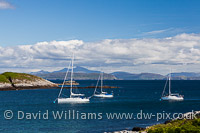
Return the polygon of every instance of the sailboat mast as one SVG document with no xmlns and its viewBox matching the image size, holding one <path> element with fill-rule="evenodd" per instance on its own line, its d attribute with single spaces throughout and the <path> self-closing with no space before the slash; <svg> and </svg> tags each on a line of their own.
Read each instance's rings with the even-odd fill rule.
<svg viewBox="0 0 200 133">
<path fill-rule="evenodd" d="M 66 73 L 62 84 L 61 89 L 59 93 L 58 98 L 59 98 L 62 92 L 65 82 L 66 81 L 69 70 L 70 66 L 71 66 L 71 62 L 70 62 Z"/>
<path fill-rule="evenodd" d="M 103 71 L 101 74 L 101 93 L 102 93 L 103 81 Z"/>
<path fill-rule="evenodd" d="M 170 70 L 169 79 L 169 95 L 171 95 L 171 72 Z"/>
<path fill-rule="evenodd" d="M 74 52 L 72 58 L 72 62 L 71 75 L 71 82 L 70 93 L 70 97 L 71 97 L 73 85 L 72 81 L 73 83 L 73 66 L 74 56 Z"/>
</svg>

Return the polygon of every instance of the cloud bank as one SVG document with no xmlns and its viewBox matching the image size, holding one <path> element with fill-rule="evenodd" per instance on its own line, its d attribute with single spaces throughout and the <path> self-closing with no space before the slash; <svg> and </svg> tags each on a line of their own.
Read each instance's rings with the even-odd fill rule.
<svg viewBox="0 0 200 133">
<path fill-rule="evenodd" d="M 0 0 L 0 9 L 14 9 L 15 7 L 11 4 L 3 0 Z"/>
<path fill-rule="evenodd" d="M 95 42 L 85 42 L 81 40 L 59 41 L 43 42 L 39 42 L 33 45 L 20 45 L 13 47 L 0 47 L 0 58 L 1 62 L 0 65 L 1 71 L 12 70 L 30 71 L 42 69 L 47 70 L 56 70 L 67 66 L 71 57 L 73 51 L 75 55 L 75 65 L 95 69 L 99 69 L 99 67 L 102 67 L 104 71 L 109 72 L 115 71 L 140 72 L 148 72 L 167 73 L 171 67 L 174 71 L 196 71 L 200 72 L 198 69 L 200 65 L 200 34 L 187 34 L 183 33 L 172 37 L 156 39 L 155 38 L 141 39 L 106 39 L 101 41 Z"/>
</svg>

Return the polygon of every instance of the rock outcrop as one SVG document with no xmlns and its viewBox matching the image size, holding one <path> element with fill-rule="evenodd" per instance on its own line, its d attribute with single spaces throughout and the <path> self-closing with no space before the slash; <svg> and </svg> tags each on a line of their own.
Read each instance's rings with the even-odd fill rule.
<svg viewBox="0 0 200 133">
<path fill-rule="evenodd" d="M 6 73 L 1 74 L 0 77 L 0 90 L 14 90 L 27 89 L 40 88 L 44 88 L 57 87 L 57 84 L 55 84 L 49 81 L 33 75 L 22 73 L 4 72 Z"/>
<path fill-rule="evenodd" d="M 150 133 L 160 133 L 164 132 L 169 133 L 174 132 L 172 133 L 179 132 L 190 132 L 199 133 L 200 131 L 200 111 L 191 111 L 193 112 L 188 112 L 183 114 L 183 118 L 178 118 L 170 120 L 165 121 L 165 123 L 163 124 L 159 124 L 150 126 L 145 128 L 135 127 L 131 130 L 133 131 L 127 130 L 118 131 L 110 132 L 104 132 L 107 133 Z"/>
</svg>

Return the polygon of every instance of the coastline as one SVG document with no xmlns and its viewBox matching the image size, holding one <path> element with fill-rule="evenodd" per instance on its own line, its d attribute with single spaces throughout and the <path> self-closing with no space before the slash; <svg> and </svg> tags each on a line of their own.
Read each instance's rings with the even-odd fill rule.
<svg viewBox="0 0 200 133">
<path fill-rule="evenodd" d="M 58 85 L 52 82 L 41 78 L 33 75 L 22 73 L 6 72 L 2 74 L 1 73 L 0 84 L 0 91 L 13 90 L 20 90 L 27 89 L 44 88 L 48 88 L 57 87 Z"/>
<path fill-rule="evenodd" d="M 186 121 L 190 120 L 200 119 L 200 111 L 196 111 L 192 112 L 188 112 L 183 114 L 184 116 L 184 118 L 182 119 L 178 118 L 170 120 L 166 120 L 164 123 L 156 124 L 143 128 L 141 127 L 133 127 L 133 129 L 131 130 L 122 130 L 120 131 L 106 132 L 103 133 L 146 133 L 150 131 L 150 130 L 153 131 L 156 126 L 164 128 L 165 127 L 159 126 L 161 125 L 165 125 L 170 124 L 170 126 L 173 126 L 174 123 L 173 122 L 177 121 L 186 120 Z M 185 122 L 181 123 L 181 125 L 185 124 L 187 122 L 183 121 Z M 192 119 L 191 118 L 193 117 L 191 116 L 196 116 L 196 118 Z"/>
<path fill-rule="evenodd" d="M 0 91 L 4 91 L 19 90 L 25 90 L 40 89 L 59 89 L 61 88 L 57 85 L 59 84 L 55 84 L 51 85 L 37 86 L 18 86 L 20 87 L 7 86 L 1 87 L 0 85 Z M 94 89 L 95 87 L 96 86 L 88 86 L 84 87 L 76 87 L 73 89 Z M 104 89 L 111 89 L 118 88 L 120 87 L 110 86 L 103 86 Z M 70 87 L 64 87 L 62 88 L 69 89 L 70 89 Z M 98 88 L 99 88 L 101 87 L 96 87 Z"/>
<path fill-rule="evenodd" d="M 1 86 L 0 91 L 7 91 L 20 90 L 26 90 L 39 89 L 46 89 L 44 88 L 49 89 L 53 88 L 53 89 L 57 88 L 57 85 L 48 85 L 44 86 L 27 86 L 13 87 L 6 87 L 2 88 Z"/>
</svg>

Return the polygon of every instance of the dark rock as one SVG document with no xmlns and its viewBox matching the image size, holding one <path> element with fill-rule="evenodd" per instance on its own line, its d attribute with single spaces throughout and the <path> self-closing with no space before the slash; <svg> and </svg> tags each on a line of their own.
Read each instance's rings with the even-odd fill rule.
<svg viewBox="0 0 200 133">
<path fill-rule="evenodd" d="M 135 127 L 131 130 L 134 131 L 141 131 L 145 130 L 145 128 L 139 127 Z"/>
<path fill-rule="evenodd" d="M 171 120 L 168 120 L 163 123 L 166 124 L 167 124 L 171 122 Z"/>
</svg>

